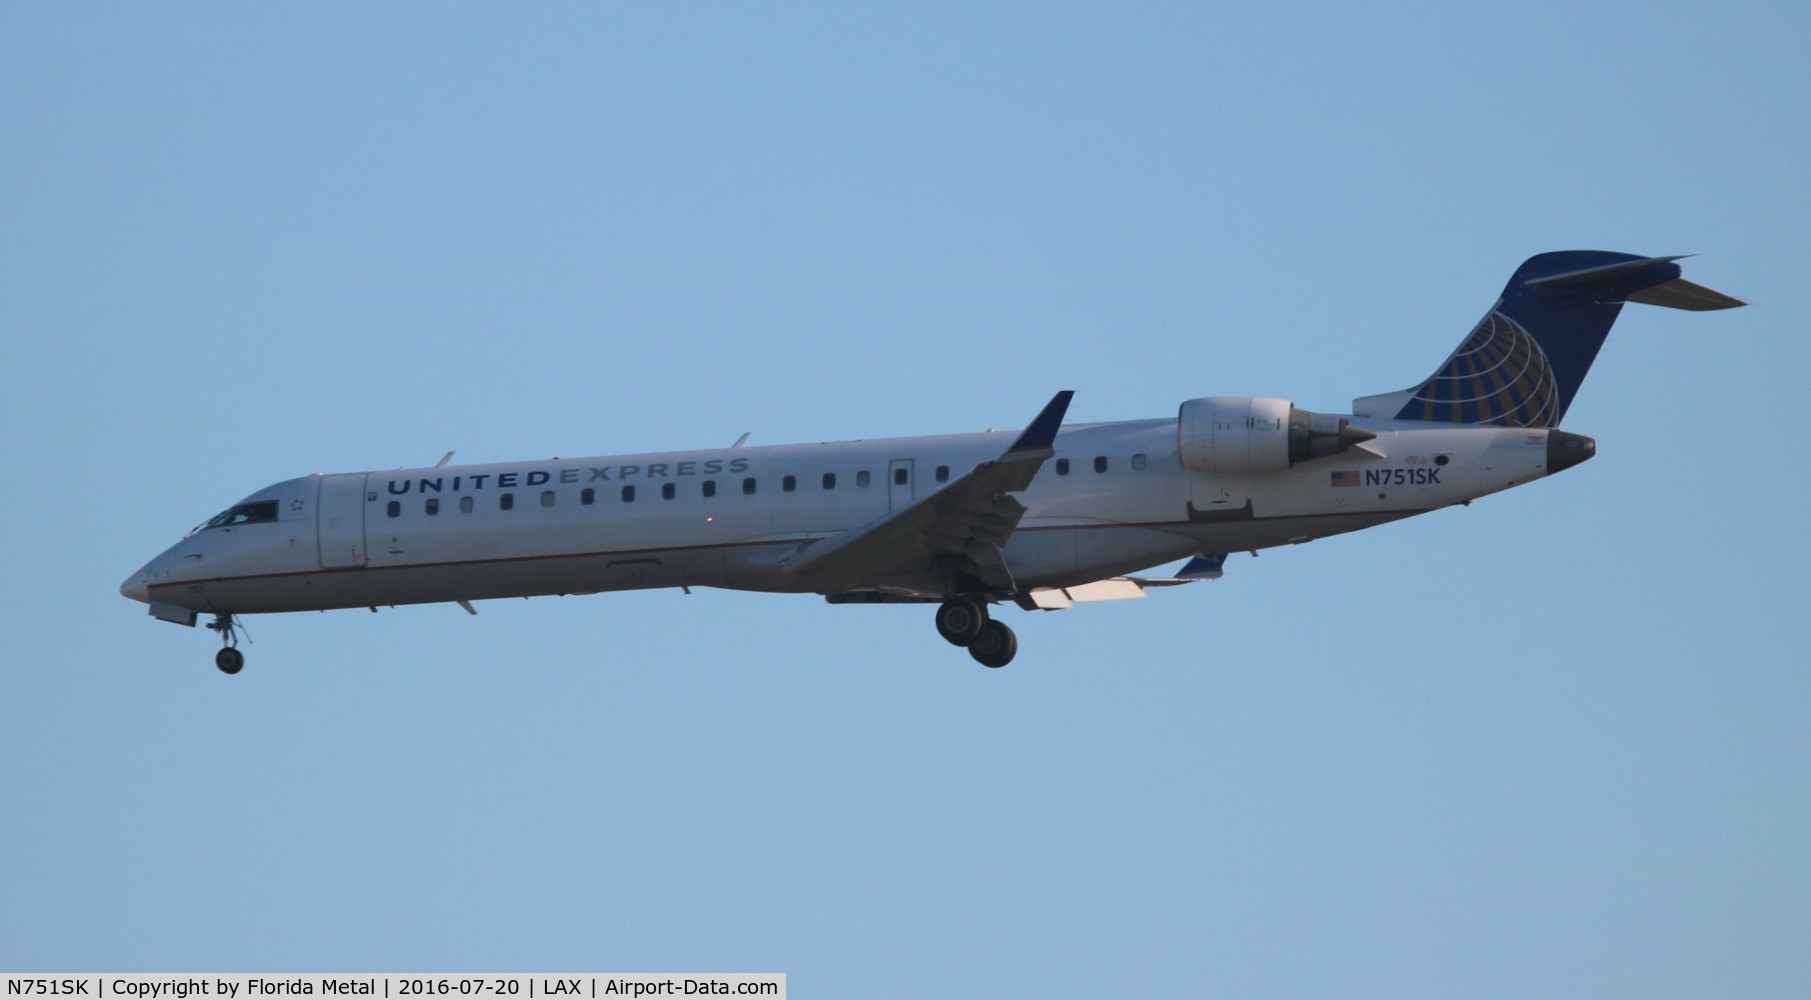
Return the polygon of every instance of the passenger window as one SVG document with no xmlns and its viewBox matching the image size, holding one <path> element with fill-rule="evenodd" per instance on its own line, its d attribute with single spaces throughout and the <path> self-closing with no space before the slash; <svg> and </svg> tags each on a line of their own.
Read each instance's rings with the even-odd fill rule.
<svg viewBox="0 0 1811 1000">
<path fill-rule="evenodd" d="M 1105 473 L 1108 468 L 1108 459 L 1104 456 L 1096 456 L 1093 462 L 1093 468 L 1096 473 Z"/>
<path fill-rule="evenodd" d="M 870 484 L 870 473 L 865 470 L 857 472 L 856 481 L 856 485 L 860 488 L 868 488 Z"/>
<path fill-rule="evenodd" d="M 940 483 L 949 481 L 949 467 L 946 465 L 938 465 L 935 471 L 935 480 Z"/>
<path fill-rule="evenodd" d="M 581 490 L 580 499 L 582 505 L 593 505 L 595 501 L 595 489 L 587 487 Z"/>
<path fill-rule="evenodd" d="M 782 485 L 783 491 L 789 493 L 796 491 L 796 477 L 792 475 L 783 476 Z"/>
<path fill-rule="evenodd" d="M 502 493 L 499 498 L 499 503 L 500 509 L 507 511 L 513 509 L 513 493 Z"/>
<path fill-rule="evenodd" d="M 437 515 L 439 507 L 439 502 L 437 498 L 428 498 L 424 504 L 425 513 L 430 516 Z"/>
<path fill-rule="evenodd" d="M 676 497 L 676 484 L 670 482 L 662 485 L 662 495 L 663 499 L 671 500 Z"/>
<path fill-rule="evenodd" d="M 1065 476 L 1069 474 L 1070 468 L 1070 461 L 1066 458 L 1059 458 L 1056 462 L 1056 471 L 1059 476 Z"/>
<path fill-rule="evenodd" d="M 622 487 L 621 496 L 623 502 L 632 502 L 635 500 L 636 490 L 634 485 L 626 485 Z"/>
<path fill-rule="evenodd" d="M 825 490 L 831 490 L 835 488 L 836 484 L 836 475 L 833 473 L 824 473 L 822 479 L 822 488 Z"/>
<path fill-rule="evenodd" d="M 714 480 L 705 480 L 702 484 L 701 492 L 704 497 L 714 497 L 716 493 L 716 484 Z"/>
<path fill-rule="evenodd" d="M 747 477 L 742 482 L 742 492 L 746 495 L 753 495 L 756 491 L 756 477 Z"/>
<path fill-rule="evenodd" d="M 1137 453 L 1132 456 L 1131 461 L 1131 466 L 1134 471 L 1143 471 L 1146 467 L 1146 456 L 1142 453 Z"/>
<path fill-rule="evenodd" d="M 474 508 L 474 498 L 468 495 L 460 497 L 460 511 L 463 513 L 471 513 Z"/>
<path fill-rule="evenodd" d="M 391 518 L 399 517 L 401 505 L 399 501 L 392 500 L 387 503 L 387 516 Z"/>
<path fill-rule="evenodd" d="M 894 470 L 894 484 L 903 486 L 907 484 L 908 478 L 908 469 L 901 467 Z"/>
<path fill-rule="evenodd" d="M 545 508 L 552 508 L 555 504 L 555 493 L 552 491 L 544 491 L 541 495 L 541 505 Z"/>
</svg>

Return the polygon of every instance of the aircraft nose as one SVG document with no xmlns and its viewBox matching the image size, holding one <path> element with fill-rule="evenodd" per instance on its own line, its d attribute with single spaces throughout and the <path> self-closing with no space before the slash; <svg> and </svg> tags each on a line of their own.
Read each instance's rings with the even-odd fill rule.
<svg viewBox="0 0 1811 1000">
<path fill-rule="evenodd" d="M 143 603 L 148 603 L 148 590 L 142 571 L 130 575 L 120 586 L 120 593 L 125 597 Z"/>
<path fill-rule="evenodd" d="M 143 603 L 149 604 L 148 584 L 151 580 L 166 575 L 158 571 L 165 556 L 159 556 L 129 575 L 119 588 L 122 596 Z"/>
</svg>

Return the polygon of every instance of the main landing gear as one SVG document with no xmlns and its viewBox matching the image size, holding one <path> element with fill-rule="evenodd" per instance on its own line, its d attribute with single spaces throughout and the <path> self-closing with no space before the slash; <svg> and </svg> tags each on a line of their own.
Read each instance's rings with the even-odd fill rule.
<svg viewBox="0 0 1811 1000">
<path fill-rule="evenodd" d="M 940 635 L 953 645 L 966 648 L 977 662 L 989 668 L 1003 667 L 1012 661 L 1017 651 L 1016 634 L 1003 623 L 990 619 L 984 602 L 971 597 L 956 597 L 944 602 L 936 611 L 935 624 Z"/>
<path fill-rule="evenodd" d="M 242 670 L 245 660 L 244 655 L 237 649 L 238 627 L 230 613 L 216 614 L 214 620 L 205 626 L 220 634 L 223 642 L 223 648 L 215 655 L 215 666 L 225 674 L 234 675 Z"/>
</svg>

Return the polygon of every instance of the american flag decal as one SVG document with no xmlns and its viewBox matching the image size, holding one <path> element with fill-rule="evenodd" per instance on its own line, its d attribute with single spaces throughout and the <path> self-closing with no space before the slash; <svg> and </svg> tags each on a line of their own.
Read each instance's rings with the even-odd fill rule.
<svg viewBox="0 0 1811 1000">
<path fill-rule="evenodd" d="M 1335 471 L 1331 473 L 1331 486 L 1336 488 L 1351 487 L 1356 487 L 1360 485 L 1360 473 L 1354 469 L 1349 471 Z"/>
</svg>

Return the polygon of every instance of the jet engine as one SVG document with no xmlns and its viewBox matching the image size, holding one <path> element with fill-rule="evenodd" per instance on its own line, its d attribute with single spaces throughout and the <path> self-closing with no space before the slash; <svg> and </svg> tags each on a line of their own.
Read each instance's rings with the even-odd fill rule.
<svg viewBox="0 0 1811 1000">
<path fill-rule="evenodd" d="M 1353 445 L 1376 437 L 1373 433 L 1352 427 L 1344 418 L 1297 409 L 1287 400 L 1261 397 L 1206 397 L 1183 402 L 1178 419 L 1179 459 L 1184 468 L 1197 472 L 1235 474 L 1283 471 L 1300 462 L 1344 453 Z"/>
</svg>

